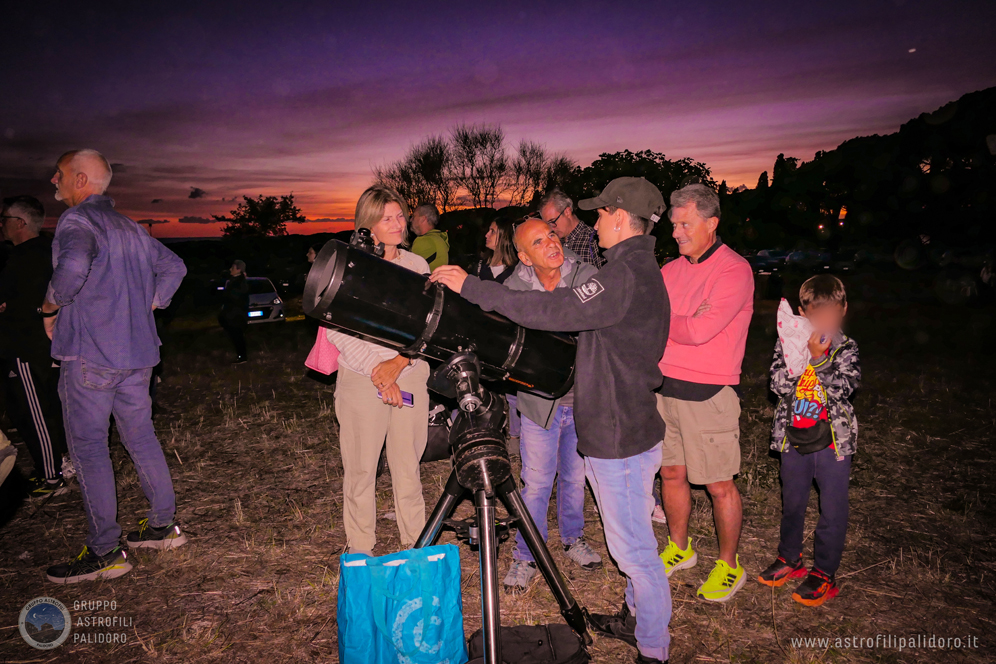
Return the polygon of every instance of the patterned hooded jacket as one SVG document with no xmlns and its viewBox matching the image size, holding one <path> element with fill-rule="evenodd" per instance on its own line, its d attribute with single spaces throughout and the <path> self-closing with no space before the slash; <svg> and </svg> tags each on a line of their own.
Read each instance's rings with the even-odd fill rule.
<svg viewBox="0 0 996 664">
<path fill-rule="evenodd" d="M 849 399 L 860 384 L 861 374 L 857 342 L 841 334 L 840 344 L 835 338 L 831 343 L 828 356 L 817 362 L 811 361 L 818 377 L 826 392 L 828 400 L 827 408 L 837 457 L 855 454 L 858 426 L 853 406 Z M 776 341 L 775 353 L 770 371 L 772 391 L 780 397 L 775 413 L 772 429 L 771 449 L 781 452 L 789 445 L 786 439 L 787 428 L 791 421 L 791 416 L 798 378 L 791 378 L 788 373 L 781 343 Z"/>
</svg>

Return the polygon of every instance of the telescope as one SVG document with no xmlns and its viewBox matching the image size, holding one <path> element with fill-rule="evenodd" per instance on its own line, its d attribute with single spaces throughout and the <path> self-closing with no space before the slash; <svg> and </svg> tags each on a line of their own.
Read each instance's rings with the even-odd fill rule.
<svg viewBox="0 0 996 664">
<path fill-rule="evenodd" d="M 428 382 L 429 389 L 457 400 L 460 410 L 449 433 L 453 470 L 414 548 L 432 546 L 446 525 L 478 546 L 481 577 L 483 659 L 486 664 L 502 664 L 500 611 L 497 566 L 498 527 L 517 525 L 564 617 L 585 650 L 591 643 L 584 610 L 572 596 L 518 490 L 503 433 L 506 418 L 504 401 L 482 386 L 481 379 L 502 384 L 507 389 L 526 390 L 555 399 L 567 393 L 573 384 L 576 343 L 570 335 L 526 329 L 498 314 L 486 312 L 426 277 L 382 259 L 383 249 L 373 243 L 368 229 L 357 229 L 348 245 L 339 241 L 328 241 L 318 254 L 308 276 L 303 297 L 303 311 L 326 325 L 393 349 L 408 357 L 422 357 L 436 367 Z M 461 498 L 472 493 L 476 518 L 458 523 L 450 518 Z M 511 518 L 499 521 L 495 510 L 500 499 Z"/>
<path fill-rule="evenodd" d="M 308 276 L 302 301 L 304 312 L 328 325 L 397 351 L 406 357 L 421 357 L 433 363 L 445 362 L 457 352 L 472 352 L 479 358 L 481 379 L 504 384 L 504 390 L 523 390 L 554 398 L 565 395 L 573 385 L 576 342 L 570 335 L 524 328 L 496 313 L 486 312 L 426 277 L 376 256 L 367 229 L 360 229 L 349 245 L 339 241 L 329 241 L 319 252 Z M 454 397 L 453 391 L 446 387 L 443 395 Z"/>
</svg>

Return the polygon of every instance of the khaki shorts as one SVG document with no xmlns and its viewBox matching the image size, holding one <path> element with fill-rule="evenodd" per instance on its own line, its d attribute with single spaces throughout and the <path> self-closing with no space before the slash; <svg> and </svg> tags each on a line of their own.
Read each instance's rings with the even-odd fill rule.
<svg viewBox="0 0 996 664">
<path fill-rule="evenodd" d="M 658 410 L 666 424 L 666 432 L 663 444 L 663 466 L 685 466 L 688 480 L 691 484 L 702 485 L 729 480 L 739 473 L 741 456 L 739 435 L 740 400 L 733 388 L 727 386 L 710 399 L 702 402 L 685 401 L 657 395 Z"/>
</svg>

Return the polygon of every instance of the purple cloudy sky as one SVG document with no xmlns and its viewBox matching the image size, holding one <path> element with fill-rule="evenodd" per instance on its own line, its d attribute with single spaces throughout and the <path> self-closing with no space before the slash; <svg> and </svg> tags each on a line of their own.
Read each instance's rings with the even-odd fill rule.
<svg viewBox="0 0 996 664">
<path fill-rule="evenodd" d="M 864 0 L 860 2 L 598 3 L 298 3 L 293 1 L 225 3 L 22 3 L 3 14 L 5 92 L 0 122 L 0 194 L 39 194 L 54 216 L 62 212 L 47 183 L 57 156 L 66 149 L 89 146 L 101 150 L 117 167 L 110 194 L 135 219 L 170 220 L 154 229 L 157 236 L 217 235 L 218 224 L 190 223 L 231 210 L 234 196 L 293 192 L 308 219 L 351 218 L 356 197 L 371 180 L 371 167 L 399 158 L 412 142 L 460 123 L 502 123 L 512 144 L 529 137 L 586 165 L 601 152 L 648 149 L 707 162 L 717 179 L 752 185 L 779 152 L 805 159 L 852 136 L 895 131 L 902 122 L 969 92 L 996 84 L 996 3 L 989 1 Z M 313 222 L 292 230 L 309 233 L 330 228 L 329 222 Z"/>
</svg>

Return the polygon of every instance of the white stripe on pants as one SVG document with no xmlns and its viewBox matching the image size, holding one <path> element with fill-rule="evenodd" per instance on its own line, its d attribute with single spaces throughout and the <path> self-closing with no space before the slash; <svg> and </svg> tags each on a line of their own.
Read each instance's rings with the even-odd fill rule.
<svg viewBox="0 0 996 664">
<path fill-rule="evenodd" d="M 46 478 L 53 478 L 58 476 L 62 468 L 56 469 L 51 439 L 41 405 L 38 399 L 33 377 L 28 363 L 16 358 L 17 369 L 20 376 L 36 433 L 39 441 L 44 465 L 44 471 Z"/>
</svg>

